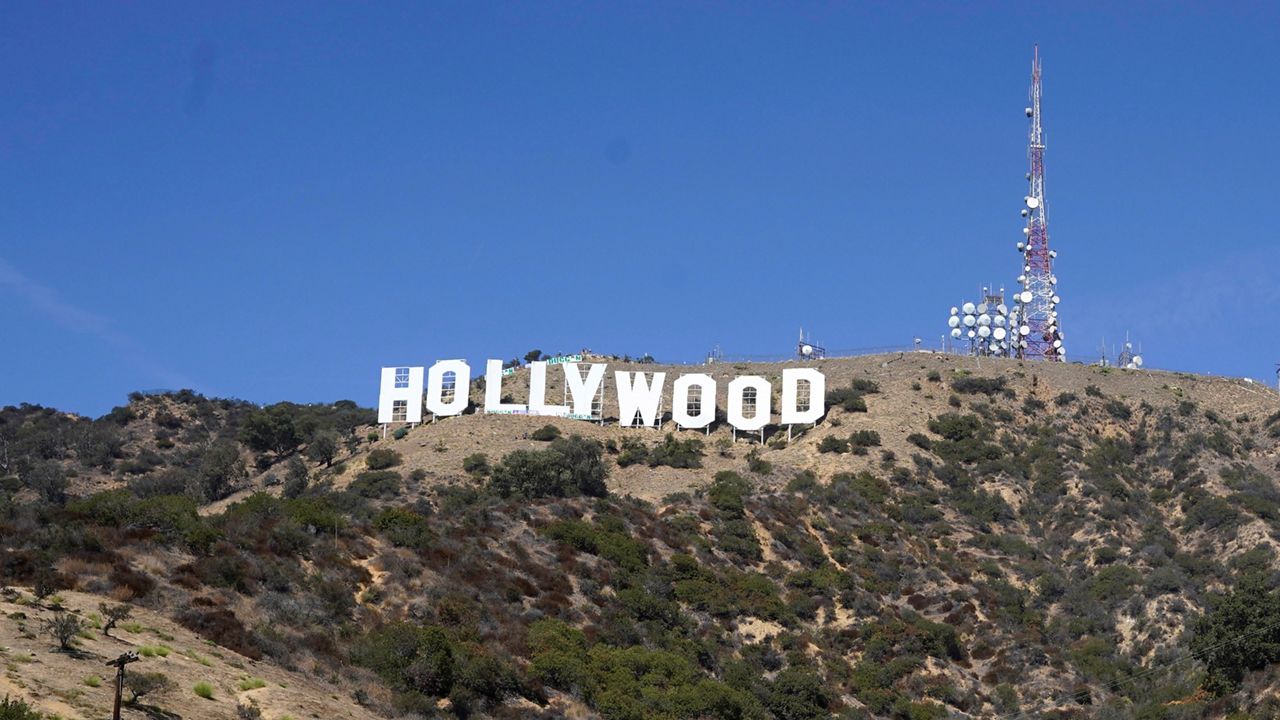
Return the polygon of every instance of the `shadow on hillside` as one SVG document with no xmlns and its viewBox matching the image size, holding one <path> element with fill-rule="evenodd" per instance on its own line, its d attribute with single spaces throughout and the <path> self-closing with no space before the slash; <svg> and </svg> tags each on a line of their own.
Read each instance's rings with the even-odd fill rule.
<svg viewBox="0 0 1280 720">
<path fill-rule="evenodd" d="M 181 715 L 171 712 L 157 706 L 140 704 L 126 704 L 125 707 L 137 713 L 140 713 L 153 720 L 181 720 Z"/>
</svg>

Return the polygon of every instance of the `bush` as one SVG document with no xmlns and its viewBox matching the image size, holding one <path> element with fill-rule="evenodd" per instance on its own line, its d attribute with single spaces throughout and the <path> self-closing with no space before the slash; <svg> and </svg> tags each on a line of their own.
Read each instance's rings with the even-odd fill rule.
<svg viewBox="0 0 1280 720">
<path fill-rule="evenodd" d="M 532 433 L 530 437 L 536 441 L 550 442 L 561 436 L 561 432 L 559 428 L 551 424 L 546 424 Z"/>
<path fill-rule="evenodd" d="M 20 699 L 11 699 L 7 694 L 0 703 L 0 720 L 42 720 L 43 715 L 31 709 L 29 705 L 24 701 Z"/>
<path fill-rule="evenodd" d="M 464 458 L 462 466 L 464 471 L 474 477 L 482 477 L 488 475 L 491 470 L 487 456 L 483 453 L 474 453 Z"/>
<path fill-rule="evenodd" d="M 575 435 L 568 438 L 558 438 L 545 450 L 518 450 L 508 454 L 493 470 L 489 483 L 490 487 L 503 497 L 518 495 L 528 498 L 547 497 L 569 497 L 581 494 L 601 497 L 607 494 L 606 478 L 607 469 L 601 458 L 600 443 Z"/>
<path fill-rule="evenodd" d="M 63 612 L 57 612 L 52 618 L 44 622 L 42 628 L 45 633 L 58 641 L 59 649 L 65 652 L 73 649 L 75 638 L 87 628 L 83 621 L 77 616 Z"/>
<path fill-rule="evenodd" d="M 193 686 L 193 690 L 196 695 L 207 700 L 212 700 L 214 697 L 214 688 L 210 683 L 202 681 L 197 683 Z"/>
<path fill-rule="evenodd" d="M 858 430 L 851 434 L 849 441 L 850 447 L 869 447 L 881 445 L 881 439 L 879 433 L 873 430 Z"/>
<path fill-rule="evenodd" d="M 665 466 L 676 468 L 701 468 L 701 458 L 703 454 L 703 441 L 694 437 L 683 440 L 676 439 L 672 433 L 667 433 L 663 442 L 650 450 L 648 454 L 648 463 L 650 467 Z"/>
<path fill-rule="evenodd" d="M 844 453 L 849 451 L 850 447 L 847 439 L 836 436 L 826 436 L 819 444 L 817 449 L 821 453 Z"/>
<path fill-rule="evenodd" d="M 562 691 L 572 692 L 583 687 L 587 677 L 587 642 L 585 634 L 561 621 L 552 619 L 540 619 L 529 625 L 527 633 L 527 643 L 530 653 L 530 675 L 537 680 Z"/>
<path fill-rule="evenodd" d="M 261 678 L 255 677 L 244 677 L 239 681 L 238 686 L 241 691 L 248 691 L 265 687 L 267 685 L 266 681 Z"/>
<path fill-rule="evenodd" d="M 1234 590 L 1214 602 L 1210 611 L 1196 621 L 1190 647 L 1191 652 L 1205 664 L 1204 688 L 1217 696 L 1237 691 L 1246 672 L 1262 669 L 1280 661 L 1280 592 L 1268 590 L 1264 574 L 1245 576 Z"/>
<path fill-rule="evenodd" d="M 367 467 L 371 470 L 382 470 L 399 465 L 402 461 L 402 457 L 398 452 L 388 449 L 379 448 L 371 451 L 366 458 Z"/>
<path fill-rule="evenodd" d="M 929 451 L 932 447 L 932 440 L 925 435 L 918 433 L 912 433 L 905 438 L 910 443 L 924 450 Z"/>
<path fill-rule="evenodd" d="M 439 628 L 431 626 L 419 626 L 403 622 L 395 622 L 372 632 L 358 642 L 352 653 L 352 659 L 358 664 L 370 669 L 396 690 L 415 692 L 434 697 L 442 697 L 448 695 L 454 684 L 454 650 L 445 633 Z"/>
<path fill-rule="evenodd" d="M 1003 376 L 998 376 L 994 378 L 990 378 L 967 376 L 960 376 L 952 379 L 951 386 L 954 392 L 962 394 L 982 394 L 989 397 L 1007 392 L 1007 379 Z"/>
<path fill-rule="evenodd" d="M 171 690 L 174 685 L 173 681 L 161 672 L 132 671 L 125 674 L 125 687 L 131 695 L 127 702 L 132 705 L 136 704 L 141 697 L 151 694 L 157 694 Z M 212 698 L 213 688 L 206 683 L 201 684 L 208 686 L 208 696 L 201 695 L 203 697 Z M 201 691 L 195 690 L 199 696 Z"/>
<path fill-rule="evenodd" d="M 336 433 L 326 430 L 316 431 L 307 447 L 307 455 L 313 462 L 322 463 L 327 467 L 331 466 L 338 453 L 338 437 Z"/>
<path fill-rule="evenodd" d="M 389 499 L 399 495 L 401 488 L 401 474 L 393 470 L 371 470 L 359 473 L 349 488 L 350 492 L 364 498 L 372 499 L 376 498 Z"/>
<path fill-rule="evenodd" d="M 631 437 L 624 437 L 621 442 L 621 447 L 616 462 L 619 467 L 625 467 L 636 464 L 647 464 L 649 460 L 649 449 L 641 440 Z"/>
</svg>

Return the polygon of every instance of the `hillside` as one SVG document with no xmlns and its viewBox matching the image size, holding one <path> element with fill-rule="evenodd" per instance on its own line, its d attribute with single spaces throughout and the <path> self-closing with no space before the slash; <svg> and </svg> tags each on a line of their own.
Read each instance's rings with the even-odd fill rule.
<svg viewBox="0 0 1280 720">
<path fill-rule="evenodd" d="M 522 416 L 468 414 L 384 435 L 355 403 L 258 407 L 185 393 L 141 397 L 95 421 L 29 405 L 0 411 L 0 584 L 0 641 L 6 660 L 5 691 L 51 717 L 100 719 L 111 710 L 106 660 L 133 646 L 153 651 L 129 670 L 164 673 L 169 683 L 126 709 L 126 717 L 457 717 L 752 718 L 1111 717 L 1120 718 L 1275 717 L 1280 669 L 1280 395 L 1236 379 L 908 353 L 819 361 L 833 405 L 816 427 L 768 428 L 765 441 L 734 435 L 720 422 L 710 434 Z M 659 366 L 610 362 L 610 370 L 714 374 L 721 392 L 733 375 L 779 376 L 783 365 Z M 40 626 L 58 615 L 86 625 L 66 652 Z M 129 606 L 133 616 L 104 637 L 102 604 Z M 515 402 L 526 399 L 527 370 L 503 383 Z M 209 682 L 213 699 L 197 698 L 194 685 Z M 564 393 L 553 370 L 547 398 Z"/>
</svg>

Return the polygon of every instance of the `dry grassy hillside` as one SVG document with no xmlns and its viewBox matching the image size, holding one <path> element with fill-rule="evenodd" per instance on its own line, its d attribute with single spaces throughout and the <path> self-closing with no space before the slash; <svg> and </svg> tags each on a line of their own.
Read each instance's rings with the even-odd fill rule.
<svg viewBox="0 0 1280 720">
<path fill-rule="evenodd" d="M 0 412 L 3 538 L 3 582 L 22 589 L 0 606 L 10 692 L 66 718 L 100 716 L 106 691 L 83 684 L 88 675 L 106 676 L 100 660 L 128 644 L 163 643 L 173 651 L 143 663 L 170 676 L 174 689 L 146 700 L 154 717 L 233 717 L 235 697 L 255 698 L 267 718 L 444 716 L 657 718 L 1058 717 L 1191 718 L 1274 712 L 1275 671 L 1264 619 L 1279 616 L 1280 396 L 1268 388 L 1227 378 L 907 353 L 820 361 L 832 404 L 814 427 L 768 428 L 764 443 L 718 424 L 708 433 L 524 416 L 469 414 L 384 434 L 354 405 L 266 407 L 180 395 L 141 398 L 94 422 L 32 407 Z M 53 611 L 31 599 L 34 586 L 56 587 L 68 607 L 88 619 L 101 601 L 130 603 L 140 632 L 85 633 L 77 654 L 56 652 L 38 624 Z M 783 365 L 656 366 L 610 363 L 610 369 L 669 373 L 708 372 L 718 378 L 720 410 L 730 377 L 757 373 L 776 382 Z M 527 369 L 504 381 L 514 402 L 525 400 Z M 561 399 L 560 369 L 551 367 L 548 399 Z M 197 699 L 192 686 L 212 682 L 215 700 Z M 1230 615 L 1231 604 L 1261 608 L 1251 617 Z M 262 678 L 265 687 L 240 691 L 245 677 Z M 610 377 L 605 416 L 617 415 Z"/>
</svg>

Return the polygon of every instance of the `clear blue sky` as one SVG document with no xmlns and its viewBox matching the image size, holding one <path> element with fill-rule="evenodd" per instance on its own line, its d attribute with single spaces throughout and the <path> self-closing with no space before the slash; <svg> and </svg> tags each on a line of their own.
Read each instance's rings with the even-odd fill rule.
<svg viewBox="0 0 1280 720">
<path fill-rule="evenodd" d="M 730 354 L 786 354 L 802 324 L 831 348 L 939 342 L 947 309 L 987 282 L 1013 284 L 1025 186 L 1026 95 L 1033 42 L 1043 54 L 1050 237 L 1058 257 L 1064 331 L 1072 360 L 1093 360 L 1097 345 L 1132 332 L 1155 367 L 1271 379 L 1280 356 L 1277 227 L 1280 10 L 1272 3 L 761 4 L 751 3 L 25 3 L 0 8 L 0 403 L 27 401 L 97 415 L 134 389 L 183 388 L 258 401 L 375 400 L 379 366 L 582 348 L 695 362 L 716 342 Z"/>
</svg>

